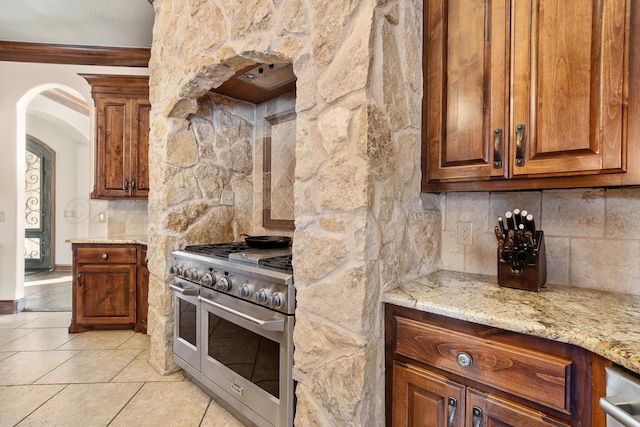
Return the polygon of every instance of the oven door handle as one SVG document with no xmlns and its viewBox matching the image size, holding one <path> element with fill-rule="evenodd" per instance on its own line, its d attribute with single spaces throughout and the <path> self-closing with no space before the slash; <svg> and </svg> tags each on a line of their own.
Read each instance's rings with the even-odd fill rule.
<svg viewBox="0 0 640 427">
<path fill-rule="evenodd" d="M 640 421 L 633 415 L 623 409 L 624 407 L 637 402 L 630 402 L 617 396 L 609 396 L 605 397 L 600 397 L 599 404 L 605 413 L 626 426 L 633 427 L 640 427 Z"/>
<path fill-rule="evenodd" d="M 201 296 L 198 297 L 199 300 L 215 307 L 230 314 L 237 316 L 250 322 L 260 327 L 264 330 L 275 331 L 284 331 L 284 319 L 272 319 L 264 320 L 253 317 L 211 300 Z"/>
<path fill-rule="evenodd" d="M 195 296 L 199 295 L 199 289 L 197 288 L 185 288 L 178 283 L 171 283 L 170 285 L 169 283 L 169 288 L 185 296 Z"/>
</svg>

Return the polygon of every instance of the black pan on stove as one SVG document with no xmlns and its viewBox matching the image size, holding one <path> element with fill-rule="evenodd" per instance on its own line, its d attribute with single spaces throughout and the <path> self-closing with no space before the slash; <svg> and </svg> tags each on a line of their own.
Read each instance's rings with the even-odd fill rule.
<svg viewBox="0 0 640 427">
<path fill-rule="evenodd" d="M 252 248 L 263 249 L 267 249 L 288 247 L 291 243 L 291 238 L 286 236 L 252 236 L 244 235 L 246 244 Z"/>
</svg>

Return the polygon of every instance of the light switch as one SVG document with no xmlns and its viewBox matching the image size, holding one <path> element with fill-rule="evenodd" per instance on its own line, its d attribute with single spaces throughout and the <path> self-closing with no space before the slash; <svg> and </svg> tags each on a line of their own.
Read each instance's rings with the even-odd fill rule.
<svg viewBox="0 0 640 427">
<path fill-rule="evenodd" d="M 0 222 L 5 222 L 5 213 L 4 211 L 0 211 Z"/>
<path fill-rule="evenodd" d="M 106 212 L 100 212 L 98 216 L 99 223 L 105 223 L 106 221 Z"/>
</svg>

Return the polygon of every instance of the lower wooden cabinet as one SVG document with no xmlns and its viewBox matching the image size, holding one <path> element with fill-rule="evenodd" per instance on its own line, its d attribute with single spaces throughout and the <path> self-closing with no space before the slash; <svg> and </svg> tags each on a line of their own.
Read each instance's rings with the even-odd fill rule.
<svg viewBox="0 0 640 427">
<path fill-rule="evenodd" d="M 93 329 L 120 329 L 131 328 L 139 332 L 146 333 L 148 274 L 146 267 L 146 245 L 86 244 L 72 244 L 73 257 L 72 316 L 69 332 L 75 333 Z"/>
<path fill-rule="evenodd" d="M 608 364 L 606 360 L 579 347 L 461 321 L 392 305 L 385 305 L 387 425 L 396 427 L 413 426 L 432 427 L 473 426 L 604 426 L 604 413 L 599 410 L 597 400 L 604 392 L 604 366 Z"/>
</svg>

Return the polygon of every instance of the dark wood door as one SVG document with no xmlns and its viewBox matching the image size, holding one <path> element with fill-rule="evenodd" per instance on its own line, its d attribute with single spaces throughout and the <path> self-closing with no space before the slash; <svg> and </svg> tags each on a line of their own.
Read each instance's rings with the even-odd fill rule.
<svg viewBox="0 0 640 427">
<path fill-rule="evenodd" d="M 149 118 L 151 106 L 148 100 L 148 96 L 143 98 L 137 98 L 132 100 L 132 112 L 133 110 L 132 125 L 131 152 L 131 170 L 130 174 L 133 181 L 130 187 L 132 196 L 141 197 L 147 197 L 149 189 L 149 171 L 148 150 L 150 126 Z"/>
<path fill-rule="evenodd" d="M 555 420 L 540 412 L 532 409 L 489 394 L 484 393 L 474 389 L 468 389 L 466 394 L 467 400 L 466 417 L 468 426 L 479 427 L 505 427 L 509 426 L 518 427 L 522 426 L 533 427 L 566 426 L 570 426 L 570 423 Z"/>
<path fill-rule="evenodd" d="M 86 264 L 77 267 L 76 280 L 74 284 L 76 320 L 78 324 L 96 325 L 103 324 L 136 324 L 136 264 Z"/>
<path fill-rule="evenodd" d="M 531 2 L 512 2 L 512 79 L 513 83 L 510 134 L 511 176 L 546 176 L 611 173 L 624 171 L 625 119 L 623 112 L 625 75 L 625 33 L 628 29 L 626 19 L 630 2 L 626 0 L 576 0 L 560 2 L 555 0 L 539 0 Z"/>
<path fill-rule="evenodd" d="M 508 27 L 509 17 L 505 0 L 489 2 L 482 0 L 437 0 L 424 2 L 425 36 L 424 78 L 425 84 L 423 115 L 423 137 L 428 158 L 427 172 L 429 181 L 480 180 L 506 176 L 508 160 L 505 155 L 506 140 L 504 136 L 508 129 Z"/>
<path fill-rule="evenodd" d="M 392 418 L 394 427 L 425 427 L 464 426 L 465 407 L 464 386 L 449 380 L 446 378 L 426 370 L 410 365 L 404 365 L 394 361 L 393 370 L 393 411 Z"/>
<path fill-rule="evenodd" d="M 521 181 L 516 178 L 550 178 L 535 184 L 535 188 L 585 186 L 631 178 L 605 177 L 610 174 L 624 174 L 628 172 L 626 103 L 629 67 L 630 0 L 579 0 L 568 2 L 545 0 L 515 2 L 474 0 L 434 0 L 425 3 L 423 130 L 423 190 L 449 190 L 457 187 L 437 184 L 456 183 L 477 183 L 458 188 L 478 190 L 532 188 L 531 181 Z"/>
</svg>

